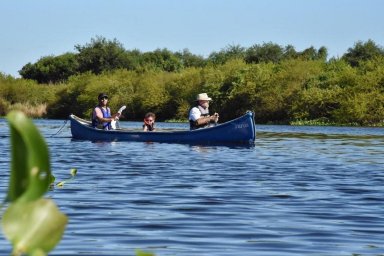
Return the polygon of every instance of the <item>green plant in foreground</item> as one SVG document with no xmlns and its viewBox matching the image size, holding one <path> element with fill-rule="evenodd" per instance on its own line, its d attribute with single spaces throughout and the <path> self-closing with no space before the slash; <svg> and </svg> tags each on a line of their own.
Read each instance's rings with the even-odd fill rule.
<svg viewBox="0 0 384 256">
<path fill-rule="evenodd" d="M 47 191 L 53 179 L 50 168 L 50 164 L 48 148 L 42 136 L 31 120 L 26 117 L 22 112 L 16 111 L 12 111 L 6 116 L 9 122 L 11 138 L 11 170 L 9 186 L 6 201 L 9 205 L 2 217 L 2 226 L 5 237 L 12 243 L 13 247 L 12 255 L 16 256 L 27 254 L 35 256 L 41 256 L 45 255 L 55 247 L 61 239 L 67 223 L 67 217 L 59 211 L 53 200 L 42 198 Z"/>
</svg>

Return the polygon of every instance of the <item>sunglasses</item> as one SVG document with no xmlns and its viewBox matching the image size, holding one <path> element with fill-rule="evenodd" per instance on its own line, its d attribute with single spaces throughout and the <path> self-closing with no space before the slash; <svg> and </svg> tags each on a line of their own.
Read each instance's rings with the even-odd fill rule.
<svg viewBox="0 0 384 256">
<path fill-rule="evenodd" d="M 102 97 L 104 98 L 99 99 L 103 101 L 104 100 L 108 100 L 108 97 Z"/>
</svg>

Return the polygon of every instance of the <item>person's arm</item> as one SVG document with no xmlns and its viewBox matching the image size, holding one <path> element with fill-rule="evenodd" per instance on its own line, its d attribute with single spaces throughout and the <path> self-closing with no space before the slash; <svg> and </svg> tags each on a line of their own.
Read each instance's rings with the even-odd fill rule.
<svg viewBox="0 0 384 256">
<path fill-rule="evenodd" d="M 190 111 L 189 116 L 189 120 L 194 121 L 192 122 L 196 122 L 201 116 L 201 113 L 197 107 L 193 107 Z"/>
<path fill-rule="evenodd" d="M 116 114 L 109 118 L 104 118 L 103 115 L 102 111 L 98 108 L 96 108 L 95 111 L 96 112 L 96 116 L 99 122 L 102 123 L 107 122 L 111 122 L 115 120 L 117 115 L 118 114 Z"/>
<path fill-rule="evenodd" d="M 216 112 L 215 114 L 211 116 L 201 117 L 199 118 L 195 121 L 197 125 L 205 125 L 211 123 L 211 122 L 214 123 L 218 122 L 218 115 Z"/>
<path fill-rule="evenodd" d="M 196 125 L 200 126 L 208 124 L 211 122 L 218 122 L 219 115 L 216 112 L 214 115 L 210 116 L 203 117 L 202 118 L 201 113 L 197 107 L 195 107 L 191 109 L 189 117 L 189 120 L 191 120 L 196 123 Z"/>
</svg>

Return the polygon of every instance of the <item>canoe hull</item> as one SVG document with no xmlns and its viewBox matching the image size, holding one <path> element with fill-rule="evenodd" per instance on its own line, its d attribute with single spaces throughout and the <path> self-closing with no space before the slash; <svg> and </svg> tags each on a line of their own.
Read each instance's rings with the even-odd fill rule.
<svg viewBox="0 0 384 256">
<path fill-rule="evenodd" d="M 90 126 L 90 122 L 79 118 L 73 115 L 70 115 L 72 137 L 75 139 L 97 141 L 131 141 L 154 142 L 206 144 L 225 143 L 236 143 L 249 144 L 254 143 L 255 137 L 255 125 L 253 112 L 247 112 L 246 114 L 236 119 L 212 127 L 194 130 L 192 131 L 187 130 L 177 131 L 158 131 L 154 132 L 132 131 L 123 129 L 107 131 L 93 128 Z"/>
</svg>

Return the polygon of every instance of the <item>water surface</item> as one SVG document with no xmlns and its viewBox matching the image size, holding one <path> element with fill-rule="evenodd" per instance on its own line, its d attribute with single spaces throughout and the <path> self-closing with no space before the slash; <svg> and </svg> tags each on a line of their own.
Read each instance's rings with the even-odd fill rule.
<svg viewBox="0 0 384 256">
<path fill-rule="evenodd" d="M 384 255 L 384 156 L 384 128 L 257 126 L 257 138 L 254 146 L 246 147 L 222 146 L 196 146 L 180 144 L 129 142 L 98 143 L 71 140 L 68 123 L 60 134 L 54 135 L 64 123 L 60 120 L 34 120 L 46 138 L 51 154 L 52 169 L 57 181 L 68 179 L 70 168 L 78 168 L 78 176 L 60 188 L 56 188 L 47 194 L 70 219 L 61 243 L 49 255 L 134 255 L 134 250 L 138 248 L 160 255 L 345 255 Z M 5 195 L 8 180 L 9 164 L 9 143 L 8 128 L 5 120 L 0 120 L 0 195 Z M 4 237 L 0 235 L 0 255 L 10 255 L 11 247 Z M 159 123 L 158 128 L 187 128 L 187 124 L 175 124 Z M 124 127 L 140 127 L 141 123 L 121 122 Z"/>
</svg>

